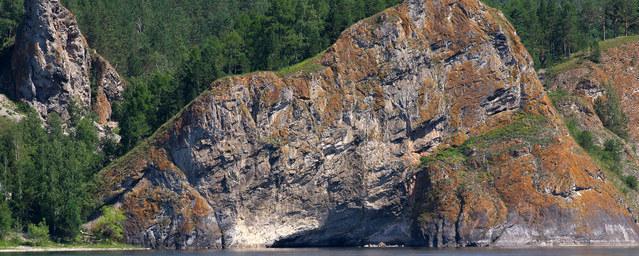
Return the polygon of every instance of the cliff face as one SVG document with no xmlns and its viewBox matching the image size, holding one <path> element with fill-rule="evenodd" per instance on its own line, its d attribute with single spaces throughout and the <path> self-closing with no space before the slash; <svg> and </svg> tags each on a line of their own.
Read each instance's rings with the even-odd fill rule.
<svg viewBox="0 0 639 256">
<path fill-rule="evenodd" d="M 604 127 L 594 109 L 594 104 L 597 99 L 606 98 L 608 93 L 617 93 L 623 111 L 627 116 L 629 124 L 635 124 L 639 122 L 639 113 L 634 109 L 639 103 L 639 97 L 636 93 L 639 88 L 639 41 L 625 43 L 602 52 L 600 63 L 583 60 L 573 66 L 554 75 L 548 82 L 549 90 L 563 90 L 581 99 L 580 108 L 568 106 L 577 104 L 568 99 L 561 101 L 558 107 L 561 111 L 573 108 L 572 114 L 579 115 L 575 118 L 590 125 L 586 126 Z M 639 142 L 639 126 L 635 125 L 628 125 L 628 139 L 633 143 Z M 564 113 L 571 116 L 570 112 Z"/>
<path fill-rule="evenodd" d="M 620 142 L 622 146 L 621 161 L 622 165 L 618 167 L 618 175 L 639 177 L 639 159 L 636 148 L 639 141 L 639 128 L 636 124 L 639 120 L 639 115 L 636 110 L 636 106 L 639 105 L 639 97 L 636 93 L 639 89 L 639 42 L 636 40 L 624 43 L 618 43 L 628 38 L 619 38 L 604 43 L 618 45 L 602 51 L 601 60 L 597 63 L 582 59 L 573 60 L 571 65 L 555 73 L 547 81 L 548 89 L 553 92 L 556 107 L 564 118 L 574 123 L 577 129 L 590 132 L 593 136 L 594 144 L 604 147 L 606 142 L 612 140 Z M 627 120 L 627 124 L 623 127 L 627 132 L 627 136 L 621 137 L 604 125 L 605 115 L 612 115 L 612 113 L 597 113 L 596 108 L 597 102 L 606 102 L 612 98 L 618 99 L 617 103 Z M 624 203 L 629 207 L 636 219 L 639 211 L 639 201 L 637 191 L 628 187 Z M 624 183 L 617 186 L 625 187 Z"/>
<path fill-rule="evenodd" d="M 324 54 L 282 72 L 261 72 L 221 79 L 155 134 L 152 139 L 101 172 L 103 201 L 123 208 L 128 218 L 125 227 L 127 242 L 161 248 L 216 248 L 270 246 L 326 246 L 375 244 L 380 243 L 425 246 L 508 246 L 598 244 L 602 245 L 637 244 L 639 231 L 618 199 L 619 195 L 597 166 L 571 139 L 537 79 L 530 57 L 511 26 L 501 14 L 474 0 L 411 0 L 351 26 Z"/>
<path fill-rule="evenodd" d="M 69 108 L 72 103 L 87 109 L 95 106 L 102 124 L 106 123 L 111 113 L 109 101 L 118 100 L 123 89 L 123 83 L 116 71 L 104 59 L 94 52 L 90 51 L 86 40 L 80 31 L 74 15 L 57 0 L 25 0 L 25 17 L 17 34 L 11 62 L 13 85 L 9 90 L 15 97 L 28 103 L 34 107 L 45 120 L 49 113 L 56 112 L 65 120 L 69 118 Z M 92 85 L 98 94 L 92 96 Z M 93 74 L 97 82 L 91 83 Z"/>
</svg>

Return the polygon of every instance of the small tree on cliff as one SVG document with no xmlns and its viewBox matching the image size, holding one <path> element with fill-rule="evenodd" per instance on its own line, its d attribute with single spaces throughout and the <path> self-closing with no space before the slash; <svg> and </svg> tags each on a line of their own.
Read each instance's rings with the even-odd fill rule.
<svg viewBox="0 0 639 256">
<path fill-rule="evenodd" d="M 606 94 L 605 98 L 600 98 L 596 100 L 595 105 L 595 110 L 603 124 L 607 128 L 614 133 L 623 138 L 627 138 L 628 134 L 628 120 L 621 106 L 621 101 L 619 97 L 611 85 L 606 85 Z"/>
</svg>

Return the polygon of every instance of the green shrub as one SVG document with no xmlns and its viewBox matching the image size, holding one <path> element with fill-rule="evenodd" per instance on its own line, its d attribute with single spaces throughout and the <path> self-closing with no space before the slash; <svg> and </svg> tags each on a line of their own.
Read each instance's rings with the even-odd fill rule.
<svg viewBox="0 0 639 256">
<path fill-rule="evenodd" d="M 601 57 L 601 49 L 599 43 L 595 41 L 595 42 L 592 43 L 591 48 L 591 53 L 589 57 L 590 60 L 596 63 L 600 63 Z"/>
<path fill-rule="evenodd" d="M 621 155 L 623 151 L 623 146 L 621 142 L 617 140 L 613 139 L 611 139 L 606 141 L 604 145 L 604 149 L 608 154 L 608 158 L 613 161 L 621 161 Z"/>
<path fill-rule="evenodd" d="M 577 135 L 576 139 L 579 145 L 580 145 L 586 150 L 591 152 L 594 147 L 593 136 L 591 132 L 587 131 L 579 131 L 581 132 L 577 132 L 576 137 Z"/>
<path fill-rule="evenodd" d="M 638 186 L 638 181 L 636 177 L 631 175 L 627 176 L 624 179 L 625 184 L 630 188 L 634 190 L 637 190 Z"/>
<path fill-rule="evenodd" d="M 606 128 L 607 128 L 614 133 L 623 138 L 627 138 L 628 134 L 628 121 L 627 117 L 623 111 L 621 105 L 621 101 L 619 97 L 612 87 L 609 84 L 606 88 L 606 92 L 607 96 L 603 99 L 601 97 L 596 100 L 595 105 L 595 110 L 598 116 Z"/>
<path fill-rule="evenodd" d="M 97 239 L 101 241 L 112 242 L 121 242 L 124 237 L 123 225 L 126 218 L 122 210 L 111 207 L 104 207 L 102 210 L 102 216 L 96 222 L 93 232 Z"/>
<path fill-rule="evenodd" d="M 49 243 L 50 241 L 49 232 L 49 228 L 45 221 L 45 219 L 38 224 L 29 224 L 28 227 L 28 237 L 30 238 L 34 245 L 39 246 L 45 245 Z"/>
<path fill-rule="evenodd" d="M 623 149 L 623 145 L 621 141 L 614 139 L 607 140 L 602 147 L 595 145 L 592 133 L 588 131 L 583 131 L 578 128 L 574 120 L 568 120 L 567 125 L 570 133 L 578 143 L 601 167 L 615 175 L 621 180 L 625 181 L 625 177 L 622 176 L 623 164 L 622 157 Z"/>
<path fill-rule="evenodd" d="M 4 238 L 11 230 L 12 222 L 13 224 L 12 218 L 12 214 L 7 202 L 6 203 L 6 200 L 1 203 L 0 204 L 0 239 Z"/>
</svg>

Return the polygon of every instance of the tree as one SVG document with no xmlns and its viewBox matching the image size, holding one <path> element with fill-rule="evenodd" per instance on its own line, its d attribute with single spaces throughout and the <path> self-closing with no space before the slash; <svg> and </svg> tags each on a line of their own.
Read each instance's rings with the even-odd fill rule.
<svg viewBox="0 0 639 256">
<path fill-rule="evenodd" d="M 207 89 L 212 81 L 224 75 L 224 72 L 222 71 L 223 63 L 220 63 L 223 59 L 222 45 L 220 41 L 213 38 L 206 41 L 202 46 L 194 48 L 189 54 L 184 63 L 180 67 L 176 75 L 178 85 L 176 95 L 179 101 L 179 107 L 185 106 L 188 103 L 202 92 Z"/>
<path fill-rule="evenodd" d="M 102 214 L 100 218 L 96 222 L 92 231 L 96 236 L 98 240 L 109 242 L 121 242 L 124 237 L 124 229 L 123 225 L 126 218 L 123 211 L 119 209 L 112 207 L 104 207 L 102 210 Z"/>
<path fill-rule="evenodd" d="M 116 105 L 115 110 L 116 116 L 120 122 L 120 126 L 123 148 L 127 150 L 132 148 L 139 140 L 151 134 L 151 128 L 148 120 L 149 114 L 153 109 L 153 97 L 150 92 L 147 84 L 141 80 L 133 79 L 124 94 L 124 101 Z"/>
<path fill-rule="evenodd" d="M 222 55 L 226 61 L 223 63 L 222 71 L 227 74 L 239 74 L 249 70 L 250 68 L 249 60 L 246 54 L 246 46 L 243 38 L 237 31 L 233 30 L 223 36 L 221 40 L 225 44 L 221 47 L 222 49 Z"/>
<path fill-rule="evenodd" d="M 598 41 L 595 41 L 591 42 L 590 54 L 589 58 L 592 62 L 599 63 L 600 63 L 601 59 L 601 49 Z"/>
<path fill-rule="evenodd" d="M 606 88 L 606 98 L 598 98 L 595 103 L 595 109 L 597 114 L 604 125 L 607 128 L 614 133 L 623 138 L 627 138 L 628 134 L 628 119 L 623 110 L 621 104 L 621 100 L 611 85 L 607 85 Z"/>
<path fill-rule="evenodd" d="M 11 210 L 8 203 L 5 198 L 0 201 L 0 239 L 3 239 L 10 232 L 13 222 Z"/>
<path fill-rule="evenodd" d="M 619 11 L 620 11 L 619 15 L 623 23 L 624 35 L 627 36 L 629 35 L 631 27 L 636 26 L 639 22 L 639 1 L 635 0 L 624 0 L 619 3 L 621 7 Z"/>
<path fill-rule="evenodd" d="M 0 0 L 0 52 L 2 52 L 9 46 L 13 44 L 13 40 L 18 26 L 22 18 L 23 8 L 23 0 Z"/>
</svg>

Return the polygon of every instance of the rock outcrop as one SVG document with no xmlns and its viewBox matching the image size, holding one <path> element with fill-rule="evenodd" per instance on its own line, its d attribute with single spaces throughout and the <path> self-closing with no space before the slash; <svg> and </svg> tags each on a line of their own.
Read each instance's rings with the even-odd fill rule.
<svg viewBox="0 0 639 256">
<path fill-rule="evenodd" d="M 18 112 L 17 107 L 11 100 L 4 95 L 0 93 L 0 118 L 6 118 L 9 120 L 16 122 L 21 120 L 24 116 L 20 113 Z"/>
<path fill-rule="evenodd" d="M 603 43 L 610 45 L 619 45 L 602 51 L 599 63 L 595 63 L 583 57 L 578 57 L 570 61 L 573 65 L 561 65 L 569 67 L 559 70 L 555 70 L 547 82 L 548 90 L 552 91 L 554 103 L 557 109 L 565 119 L 571 121 L 577 130 L 587 131 L 592 134 L 594 144 L 604 149 L 608 141 L 618 141 L 622 146 L 621 159 L 617 176 L 624 177 L 634 176 L 639 178 L 639 158 L 636 148 L 639 142 L 639 127 L 635 124 L 639 123 L 639 115 L 635 109 L 639 104 L 639 54 L 639 41 L 620 43 L 616 42 L 627 40 L 629 38 L 619 38 Z M 614 99 L 627 119 L 627 127 L 620 127 L 613 132 L 605 126 L 601 115 L 611 115 L 615 113 L 596 113 L 597 102 L 601 104 Z M 639 194 L 631 188 L 627 188 L 624 202 L 632 211 L 637 220 L 639 209 Z M 624 129 L 628 134 L 615 134 Z M 625 186 L 624 181 L 618 181 L 619 186 Z"/>
<path fill-rule="evenodd" d="M 74 15 L 57 0 L 25 0 L 25 16 L 17 34 L 11 64 L 14 84 L 10 91 L 14 97 L 28 103 L 35 108 L 42 118 L 46 119 L 49 113 L 56 112 L 66 121 L 69 117 L 69 112 L 70 105 L 75 104 L 85 109 L 89 109 L 93 106 L 98 112 L 100 123 L 104 124 L 110 119 L 110 102 L 118 99 L 123 89 L 123 82 L 112 67 L 101 57 L 89 49 L 87 41 L 80 31 Z M 92 86 L 92 75 L 96 76 L 95 81 Z M 91 95 L 93 86 L 97 95 Z"/>
<path fill-rule="evenodd" d="M 578 102 L 572 101 L 566 97 L 560 103 L 559 110 L 573 110 L 564 114 L 568 115 L 575 115 L 575 119 L 584 123 L 584 127 L 604 127 L 595 112 L 594 106 L 597 99 L 606 98 L 608 93 L 616 93 L 620 101 L 622 109 L 628 118 L 628 124 L 639 124 L 639 114 L 635 110 L 635 106 L 639 105 L 639 63 L 639 42 L 630 42 L 602 51 L 600 63 L 594 63 L 585 59 L 580 60 L 572 67 L 554 74 L 548 83 L 549 90 L 554 91 L 562 90 L 573 96 L 573 99 L 582 99 Z M 639 143 L 639 125 L 628 125 L 629 140 L 634 143 Z"/>
<path fill-rule="evenodd" d="M 639 241 L 639 230 L 619 199 L 619 194 L 601 171 L 569 135 L 536 76 L 530 56 L 503 15 L 475 0 L 407 0 L 402 4 L 360 22 L 345 31 L 326 52 L 287 73 L 261 72 L 220 79 L 145 143 L 101 172 L 103 202 L 122 208 L 126 213 L 125 235 L 128 242 L 158 248 L 202 248 L 316 246 L 352 246 L 375 244 L 450 247 L 462 246 L 633 245 Z"/>
</svg>

